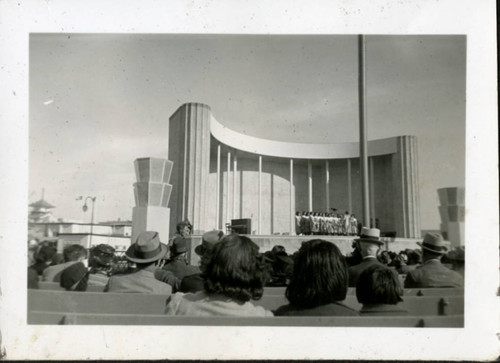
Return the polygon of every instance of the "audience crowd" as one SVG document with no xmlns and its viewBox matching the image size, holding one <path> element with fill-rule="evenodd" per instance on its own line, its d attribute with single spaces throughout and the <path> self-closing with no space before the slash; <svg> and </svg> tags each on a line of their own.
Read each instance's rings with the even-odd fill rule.
<svg viewBox="0 0 500 363">
<path fill-rule="evenodd" d="M 404 288 L 463 287 L 465 251 L 463 247 L 449 250 L 441 235 L 428 232 L 419 244 L 420 249 L 407 249 L 398 253 L 384 250 L 379 229 L 362 227 L 358 233 L 348 229 L 357 224 L 354 216 L 345 214 L 345 229 L 327 229 L 334 225 L 311 228 L 318 221 L 337 218 L 329 215 L 317 216 L 297 213 L 297 220 L 305 234 L 315 234 L 325 228 L 332 233 L 356 234 L 351 255 L 343 256 L 336 244 L 320 239 L 305 240 L 297 252 L 290 254 L 279 244 L 261 254 L 259 248 L 249 237 L 236 234 L 224 235 L 223 231 L 211 231 L 203 234 L 201 244 L 194 249 L 200 260 L 199 266 L 190 265 L 187 255 L 189 246 L 186 236 L 191 233 L 191 224 L 184 222 L 179 223 L 176 235 L 164 245 L 156 231 L 142 231 L 122 257 L 118 256 L 112 246 L 104 244 L 97 245 L 88 251 L 78 244 L 67 245 L 60 255 L 53 243 L 30 240 L 28 244 L 28 288 L 37 289 L 40 281 L 55 282 L 68 291 L 86 291 L 89 286 L 103 286 L 103 292 L 167 294 L 166 314 L 198 316 L 302 316 L 405 315 L 409 313 L 399 306 L 403 299 Z M 285 295 L 288 303 L 271 312 L 251 302 L 262 298 L 265 287 L 285 286 Z M 356 288 L 356 298 L 363 307 L 358 312 L 343 304 L 349 287 Z M 306 220 L 310 229 L 304 229 Z"/>
</svg>

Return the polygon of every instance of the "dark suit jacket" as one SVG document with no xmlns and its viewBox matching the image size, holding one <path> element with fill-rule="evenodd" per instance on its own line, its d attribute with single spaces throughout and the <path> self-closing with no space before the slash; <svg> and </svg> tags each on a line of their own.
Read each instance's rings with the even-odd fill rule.
<svg viewBox="0 0 500 363">
<path fill-rule="evenodd" d="M 464 282 L 463 280 L 463 276 L 456 272 L 442 265 L 440 261 L 436 259 L 426 261 L 426 262 L 416 269 L 408 272 L 404 284 L 404 288 L 416 288 L 449 287 L 463 287 Z"/>
<path fill-rule="evenodd" d="M 339 302 L 334 302 L 332 303 L 323 305 L 312 308 L 306 309 L 299 309 L 289 304 L 279 307 L 274 313 L 275 316 L 355 316 L 359 315 L 357 311 Z"/>
<path fill-rule="evenodd" d="M 348 268 L 349 276 L 349 287 L 356 287 L 360 274 L 367 268 L 373 265 L 383 265 L 374 257 L 370 257 L 368 258 L 364 258 L 362 262 L 356 265 L 352 266 Z"/>
<path fill-rule="evenodd" d="M 192 275 L 200 273 L 200 269 L 196 266 L 191 265 L 187 264 L 184 260 L 170 260 L 163 266 L 163 270 L 172 272 L 174 276 L 180 279 L 184 278 L 186 276 Z"/>
<path fill-rule="evenodd" d="M 185 293 L 193 293 L 201 291 L 205 290 L 204 289 L 204 280 L 201 274 L 196 274 L 188 276 L 187 276 L 182 279 L 180 286 L 178 291 Z"/>
</svg>

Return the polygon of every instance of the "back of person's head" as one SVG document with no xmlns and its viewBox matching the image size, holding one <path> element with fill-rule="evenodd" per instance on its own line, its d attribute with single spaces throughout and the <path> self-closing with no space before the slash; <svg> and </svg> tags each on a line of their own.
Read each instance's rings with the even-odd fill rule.
<svg viewBox="0 0 500 363">
<path fill-rule="evenodd" d="M 389 255 L 388 251 L 381 251 L 377 256 L 378 261 L 385 265 L 387 265 L 392 261 Z"/>
<path fill-rule="evenodd" d="M 61 275 L 60 282 L 60 286 L 64 288 L 68 291 L 86 291 L 89 277 L 87 268 L 85 267 L 83 263 L 79 262 L 70 266 L 63 270 Z"/>
<path fill-rule="evenodd" d="M 210 253 L 210 257 L 203 271 L 205 279 L 204 285 L 205 289 L 208 294 L 220 294 L 239 301 L 245 302 L 251 299 L 259 299 L 263 293 L 263 287 L 267 278 L 267 273 L 265 264 L 262 256 L 258 253 L 259 248 L 252 240 L 245 236 L 234 234 L 226 236 L 220 241 L 216 243 Z"/>
<path fill-rule="evenodd" d="M 380 248 L 378 244 L 368 242 L 360 241 L 359 240 L 358 244 L 360 252 L 363 257 L 370 256 L 377 256 L 377 253 Z"/>
<path fill-rule="evenodd" d="M 441 253 L 434 252 L 424 249 L 422 251 L 422 255 L 423 261 L 426 261 L 432 259 L 437 259 L 441 260 L 441 259 L 443 256 L 443 254 Z"/>
<path fill-rule="evenodd" d="M 395 271 L 386 267 L 378 265 L 367 267 L 360 275 L 356 289 L 356 294 L 358 301 L 362 304 L 366 304 L 370 305 L 375 304 L 396 304 L 399 302 L 403 301 L 401 297 L 403 293 L 397 274 Z"/>
<path fill-rule="evenodd" d="M 271 252 L 276 255 L 280 254 L 283 255 L 287 255 L 285 247 L 281 245 L 276 245 L 272 248 Z"/>
<path fill-rule="evenodd" d="M 36 252 L 35 257 L 35 261 L 43 263 L 48 262 L 52 260 L 57 251 L 56 249 L 50 246 L 43 246 Z"/>
<path fill-rule="evenodd" d="M 418 250 L 408 250 L 407 252 L 408 260 L 407 264 L 409 265 L 413 265 L 420 264 L 422 261 L 422 256 L 420 251 Z"/>
<path fill-rule="evenodd" d="M 303 242 L 295 258 L 293 273 L 290 283 L 286 291 L 286 296 L 290 303 L 295 306 L 301 308 L 310 308 L 338 301 L 344 300 L 347 294 L 348 276 L 347 263 L 337 246 L 332 243 L 323 240 L 318 239 Z"/>
<path fill-rule="evenodd" d="M 69 245 L 63 249 L 63 254 L 65 262 L 76 261 L 81 260 L 79 259 L 84 259 L 87 257 L 87 253 L 86 249 L 82 246 L 77 244 L 72 244 L 74 245 Z"/>
<path fill-rule="evenodd" d="M 91 249 L 89 261 L 89 266 L 94 267 L 109 267 L 111 264 L 114 258 L 115 249 L 111 245 L 105 244 L 100 244 Z"/>
</svg>

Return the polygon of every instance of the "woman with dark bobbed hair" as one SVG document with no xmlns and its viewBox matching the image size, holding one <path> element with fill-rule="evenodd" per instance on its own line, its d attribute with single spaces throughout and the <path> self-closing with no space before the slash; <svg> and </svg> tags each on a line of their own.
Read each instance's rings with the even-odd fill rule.
<svg viewBox="0 0 500 363">
<path fill-rule="evenodd" d="M 356 289 L 356 295 L 359 302 L 364 305 L 360 311 L 361 315 L 378 315 L 382 316 L 393 315 L 407 315 L 408 312 L 396 304 L 402 301 L 403 290 L 400 285 L 396 271 L 381 265 L 373 265 L 363 271 L 360 275 Z"/>
<path fill-rule="evenodd" d="M 252 299 L 257 300 L 262 297 L 264 284 L 267 277 L 265 264 L 262 256 L 258 253 L 259 247 L 247 237 L 235 234 L 230 234 L 215 244 L 210 254 L 206 259 L 206 263 L 202 265 L 202 274 L 204 281 L 204 291 L 193 293 L 179 293 L 173 294 L 167 304 L 166 314 L 171 315 L 210 316 L 273 316 L 272 312 L 259 306 L 255 306 L 249 301 Z"/>
<path fill-rule="evenodd" d="M 348 286 L 348 273 L 346 260 L 337 247 L 332 243 L 318 239 L 304 242 L 296 255 L 293 273 L 290 283 L 285 292 L 289 304 L 280 307 L 275 311 L 275 315 L 318 316 L 344 316 L 359 315 L 356 311 L 339 302 L 346 298 Z"/>
</svg>

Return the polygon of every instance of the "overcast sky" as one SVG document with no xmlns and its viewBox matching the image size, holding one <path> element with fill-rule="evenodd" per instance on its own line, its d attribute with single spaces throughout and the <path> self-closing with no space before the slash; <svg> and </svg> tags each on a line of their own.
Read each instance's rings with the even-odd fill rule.
<svg viewBox="0 0 500 363">
<path fill-rule="evenodd" d="M 46 200 L 55 206 L 54 217 L 89 221 L 90 213 L 83 214 L 78 196 L 96 196 L 96 220 L 131 219 L 133 205 L 134 159 L 147 156 L 166 157 L 167 119 L 184 102 L 201 102 L 210 106 L 216 119 L 231 129 L 253 136 L 277 140 L 322 143 L 356 141 L 358 136 L 357 36 L 308 35 L 253 36 L 249 35 L 129 35 L 36 34 L 30 38 L 30 103 L 29 202 L 39 200 L 44 187 Z M 465 185 L 465 86 L 466 40 L 465 36 L 367 36 L 366 53 L 368 138 L 373 139 L 402 135 L 415 135 L 418 139 L 422 229 L 439 229 L 437 188 Z"/>
</svg>

